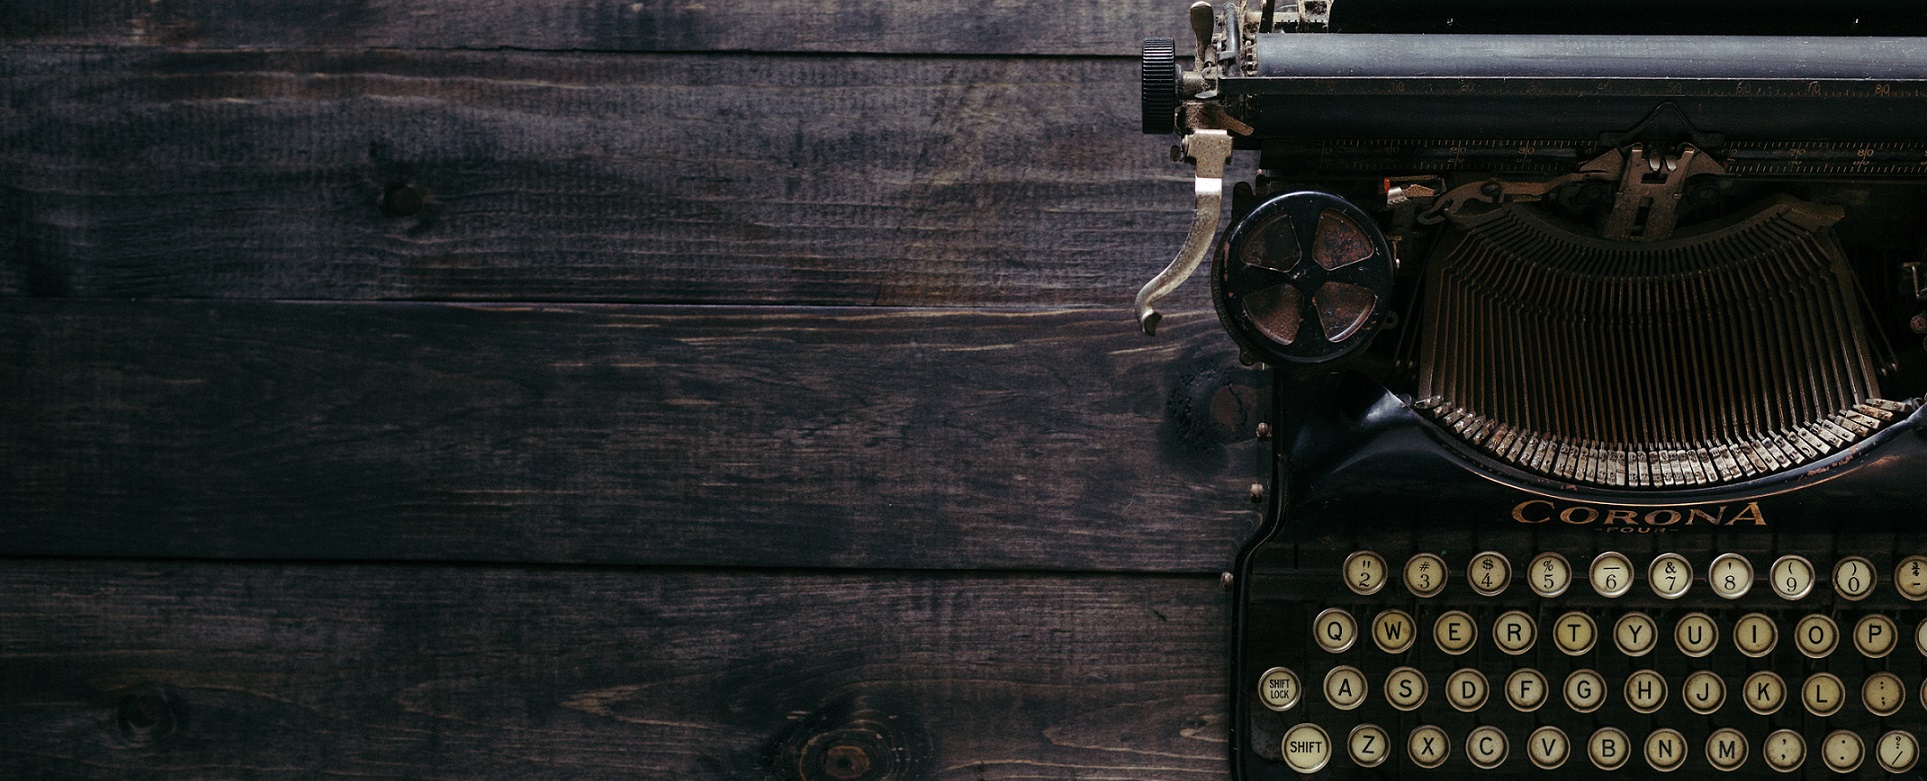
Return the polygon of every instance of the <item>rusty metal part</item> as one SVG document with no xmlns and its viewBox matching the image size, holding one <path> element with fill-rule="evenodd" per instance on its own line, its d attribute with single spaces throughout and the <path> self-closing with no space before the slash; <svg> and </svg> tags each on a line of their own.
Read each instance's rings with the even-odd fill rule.
<svg viewBox="0 0 1927 781">
<path fill-rule="evenodd" d="M 1135 299 L 1135 312 L 1141 327 L 1147 335 L 1153 335 L 1161 315 L 1154 310 L 1153 303 L 1174 291 L 1193 275 L 1210 250 L 1222 209 L 1224 171 L 1232 151 L 1232 141 L 1229 131 L 1203 128 L 1186 135 L 1182 143 L 1183 155 L 1195 163 L 1193 222 L 1184 244 L 1176 256 L 1164 270 L 1141 288 Z"/>
<path fill-rule="evenodd" d="M 1216 13 L 1209 0 L 1197 0 L 1189 7 L 1189 23 L 1195 39 L 1195 55 L 1194 64 L 1209 83 L 1215 84 L 1218 74 L 1217 59 L 1215 55 L 1216 29 Z"/>
<path fill-rule="evenodd" d="M 1326 32 L 1329 28 L 1333 0 L 1278 0 L 1279 6 L 1275 14 L 1273 30 L 1283 32 Z"/>
<path fill-rule="evenodd" d="M 1655 241 L 1670 237 L 1677 223 L 1677 209 L 1688 178 L 1703 174 L 1724 174 L 1724 168 L 1716 159 L 1687 144 L 1678 155 L 1652 155 L 1642 144 L 1631 145 L 1621 174 L 1613 208 L 1600 229 L 1601 238 L 1616 241 Z"/>
<path fill-rule="evenodd" d="M 1242 136 L 1249 136 L 1255 129 L 1230 114 L 1218 103 L 1201 101 L 1186 101 L 1181 108 L 1184 123 L 1188 128 L 1227 130 Z"/>
<path fill-rule="evenodd" d="M 1490 180 L 1467 183 L 1451 189 L 1436 198 L 1416 219 L 1419 224 L 1437 224 L 1461 207 L 1473 203 L 1496 204 L 1510 202 L 1528 202 L 1540 200 L 1553 190 L 1566 184 L 1598 177 L 1583 173 L 1572 173 L 1541 181 L 1512 181 Z M 1427 196 L 1406 191 L 1403 201 L 1422 200 Z"/>
</svg>

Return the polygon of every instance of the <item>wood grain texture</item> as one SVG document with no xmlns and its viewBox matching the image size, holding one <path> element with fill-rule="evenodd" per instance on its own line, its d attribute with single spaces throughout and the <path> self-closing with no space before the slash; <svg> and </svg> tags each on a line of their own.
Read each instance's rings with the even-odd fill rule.
<svg viewBox="0 0 1927 781">
<path fill-rule="evenodd" d="M 10 778 L 150 780 L 367 778 L 416 779 L 792 779 L 795 748 L 819 737 L 861 744 L 850 718 L 869 721 L 870 749 L 925 779 L 1218 778 L 1224 774 L 1224 598 L 1213 577 L 812 575 L 521 569 L 10 561 L 0 568 L 0 626 L 0 774 Z"/>
<path fill-rule="evenodd" d="M 906 306 L 1121 305 L 1175 253 L 1189 222 L 1188 172 L 1165 159 L 1162 140 L 1136 134 L 1136 68 L 1129 62 L 1076 60 L 552 55 L 502 52 L 79 52 L 0 49 L 0 268 L 0 295 L 749 303 Z"/>
<path fill-rule="evenodd" d="M 12 299 L 0 305 L 0 553 L 46 555 L 605 562 L 728 566 L 1070 569 L 1218 572 L 1257 520 L 1245 492 L 1257 471 L 1251 430 L 1263 415 L 1256 371 L 1240 369 L 1212 314 L 1177 311 L 1155 340 L 1134 332 L 1127 310 L 997 311 L 301 303 Z"/>
<path fill-rule="evenodd" d="M 144 0 L 138 4 L 106 0 L 14 0 L 0 7 L 0 40 L 43 43 L 186 46 L 200 48 L 316 47 L 342 48 L 589 50 L 615 52 L 713 51 L 1091 55 L 1136 56 L 1139 38 L 1183 32 L 1184 4 L 1169 0 L 1132 0 L 1108 3 L 1089 0 L 1061 4 L 900 2 L 840 3 L 817 0 L 722 5 L 666 0 L 449 0 L 414 4 L 400 0 Z"/>
</svg>

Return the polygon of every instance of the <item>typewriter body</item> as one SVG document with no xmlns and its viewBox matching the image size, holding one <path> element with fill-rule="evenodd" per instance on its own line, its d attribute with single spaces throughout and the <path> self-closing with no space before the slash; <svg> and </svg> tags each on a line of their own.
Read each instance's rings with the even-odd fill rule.
<svg viewBox="0 0 1927 781">
<path fill-rule="evenodd" d="M 1785 778 L 1917 776 L 1927 741 L 1927 378 L 1927 271 L 1927 12 L 1900 3 L 1750 4 L 1740 13 L 1704 2 L 1567 4 L 1245 0 L 1190 8 L 1193 40 L 1147 40 L 1142 70 L 1145 132 L 1176 135 L 1175 158 L 1195 168 L 1196 219 L 1179 257 L 1138 295 L 1140 325 L 1155 331 L 1155 300 L 1206 267 L 1221 321 L 1247 357 L 1273 371 L 1266 523 L 1237 560 L 1231 751 L 1239 779 L 1683 775 Z M 1257 156 L 1255 180 L 1225 183 L 1225 164 L 1238 151 Z"/>
</svg>

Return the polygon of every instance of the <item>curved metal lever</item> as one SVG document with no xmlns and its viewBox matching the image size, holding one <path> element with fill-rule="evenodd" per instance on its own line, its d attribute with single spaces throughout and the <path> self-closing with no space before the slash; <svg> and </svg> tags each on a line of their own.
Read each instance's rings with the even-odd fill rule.
<svg viewBox="0 0 1927 781">
<path fill-rule="evenodd" d="M 1232 152 L 1232 138 L 1227 130 L 1201 129 L 1186 135 L 1182 142 L 1183 153 L 1196 164 L 1194 220 L 1185 242 L 1172 262 L 1159 274 L 1141 288 L 1136 297 L 1136 315 L 1146 335 L 1155 335 L 1155 327 L 1162 316 L 1151 307 L 1154 302 L 1170 294 L 1192 276 L 1209 251 L 1216 232 L 1222 207 L 1224 170 Z"/>
</svg>

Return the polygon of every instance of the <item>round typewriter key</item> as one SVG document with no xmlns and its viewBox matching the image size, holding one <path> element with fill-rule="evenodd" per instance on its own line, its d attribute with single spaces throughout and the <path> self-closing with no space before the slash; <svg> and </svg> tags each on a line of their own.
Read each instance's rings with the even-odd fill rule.
<svg viewBox="0 0 1927 781">
<path fill-rule="evenodd" d="M 1364 674 L 1356 668 L 1348 665 L 1342 665 L 1332 669 L 1325 677 L 1323 687 L 1326 698 L 1332 707 L 1341 710 L 1353 710 L 1364 701 L 1367 691 L 1367 683 Z"/>
<path fill-rule="evenodd" d="M 1581 612 L 1573 611 L 1562 615 L 1554 622 L 1553 635 L 1554 644 L 1563 652 L 1569 655 L 1578 655 L 1588 652 L 1593 646 L 1596 639 L 1596 626 L 1592 618 Z"/>
<path fill-rule="evenodd" d="M 1474 591 L 1485 596 L 1493 596 L 1503 592 L 1509 584 L 1511 573 L 1509 561 L 1502 554 L 1487 551 L 1474 556 L 1468 568 L 1467 579 Z"/>
<path fill-rule="evenodd" d="M 1544 703 L 1550 690 L 1549 684 L 1545 677 L 1535 669 L 1527 668 L 1520 668 L 1514 670 L 1507 678 L 1505 685 L 1506 700 L 1518 711 L 1529 712 L 1536 710 Z"/>
<path fill-rule="evenodd" d="M 1502 614 L 1496 619 L 1493 630 L 1493 642 L 1504 652 L 1511 655 L 1521 654 L 1531 649 L 1536 638 L 1536 624 L 1531 616 L 1521 611 L 1513 610 Z"/>
<path fill-rule="evenodd" d="M 1422 673 L 1411 667 L 1397 667 L 1388 674 L 1385 686 L 1386 698 L 1393 707 L 1403 711 L 1411 711 L 1421 706 L 1428 697 L 1428 684 Z"/>
<path fill-rule="evenodd" d="M 1732 553 L 1724 553 L 1714 559 L 1709 570 L 1709 586 L 1714 593 L 1729 600 L 1744 596 L 1751 588 L 1754 575 L 1750 562 L 1743 555 Z"/>
<path fill-rule="evenodd" d="M 1774 593 L 1787 600 L 1797 600 L 1806 596 L 1812 590 L 1814 578 L 1814 569 L 1808 560 L 1798 555 L 1786 555 L 1775 561 L 1769 572 L 1769 581 Z"/>
<path fill-rule="evenodd" d="M 1830 655 L 1837 645 L 1838 639 L 1838 628 L 1830 617 L 1820 614 L 1811 614 L 1802 618 L 1796 625 L 1794 632 L 1796 645 L 1802 654 L 1811 658 L 1820 658 Z"/>
<path fill-rule="evenodd" d="M 1741 693 L 1743 701 L 1749 710 L 1760 715 L 1770 715 L 1776 713 L 1784 704 L 1787 692 L 1784 680 L 1777 674 L 1771 671 L 1758 671 L 1751 674 L 1743 684 Z"/>
<path fill-rule="evenodd" d="M 1741 617 L 1736 623 L 1734 630 L 1735 645 L 1741 653 L 1749 657 L 1761 657 L 1770 653 L 1777 644 L 1777 626 L 1771 618 L 1761 613 L 1750 613 Z"/>
<path fill-rule="evenodd" d="M 1709 715 L 1717 711 L 1723 704 L 1725 696 L 1724 682 L 1719 676 L 1709 671 L 1697 671 L 1687 675 L 1682 688 L 1682 699 L 1689 710 L 1702 715 Z"/>
<path fill-rule="evenodd" d="M 1656 645 L 1658 633 L 1657 624 L 1645 613 L 1633 612 L 1623 616 L 1614 624 L 1614 639 L 1616 647 L 1625 655 L 1636 657 L 1645 655 Z"/>
<path fill-rule="evenodd" d="M 1528 757 L 1534 765 L 1542 769 L 1553 770 L 1563 765 L 1570 753 L 1569 739 L 1563 731 L 1553 726 L 1542 726 L 1532 732 L 1528 739 Z"/>
<path fill-rule="evenodd" d="M 1916 555 L 1906 557 L 1896 567 L 1894 579 L 1897 591 L 1905 598 L 1915 601 L 1927 599 L 1927 557 Z"/>
<path fill-rule="evenodd" d="M 1394 609 L 1381 612 L 1375 618 L 1373 624 L 1373 641 L 1382 651 L 1393 654 L 1402 653 L 1410 649 L 1416 641 L 1417 631 L 1414 619 L 1403 611 Z"/>
<path fill-rule="evenodd" d="M 1564 593 L 1571 584 L 1571 569 L 1566 559 L 1558 553 L 1546 552 L 1537 555 L 1529 564 L 1526 580 L 1532 591 L 1542 597 L 1556 597 Z"/>
<path fill-rule="evenodd" d="M 1838 677 L 1830 673 L 1820 672 L 1808 676 L 1801 689 L 1802 702 L 1807 711 L 1815 716 L 1826 717 L 1838 712 L 1844 703 L 1844 685 Z"/>
<path fill-rule="evenodd" d="M 1615 552 L 1606 552 L 1600 554 L 1593 559 L 1589 568 L 1589 576 L 1592 587 L 1599 595 L 1610 598 L 1618 597 L 1627 593 L 1631 589 L 1633 567 L 1625 555 Z"/>
<path fill-rule="evenodd" d="M 1823 740 L 1821 748 L 1821 758 L 1827 767 L 1837 773 L 1848 773 L 1859 768 L 1864 756 L 1864 743 L 1855 733 L 1845 730 L 1837 730 L 1827 735 Z"/>
<path fill-rule="evenodd" d="M 1905 773 L 1913 769 L 1918 760 L 1919 752 L 1919 743 L 1910 732 L 1895 730 L 1882 735 L 1877 741 L 1875 753 L 1878 764 L 1889 773 Z"/>
<path fill-rule="evenodd" d="M 1709 736 L 1706 746 L 1706 752 L 1709 763 L 1719 770 L 1728 771 L 1736 770 L 1744 764 L 1748 753 L 1748 744 L 1743 734 L 1731 728 L 1723 728 L 1715 731 Z"/>
<path fill-rule="evenodd" d="M 1656 595 L 1668 599 L 1677 599 L 1687 592 L 1692 582 L 1693 574 L 1691 566 L 1684 557 L 1676 553 L 1665 553 L 1655 558 L 1650 565 L 1648 572 L 1649 581 Z"/>
<path fill-rule="evenodd" d="M 1385 730 L 1373 724 L 1361 724 L 1353 729 L 1348 737 L 1348 751 L 1353 762 L 1361 767 L 1375 767 L 1384 762 L 1388 755 L 1389 737 Z"/>
<path fill-rule="evenodd" d="M 1624 695 L 1629 707 L 1635 711 L 1644 714 L 1653 713 L 1663 706 L 1668 694 L 1666 681 L 1658 672 L 1648 669 L 1635 671 L 1627 677 L 1624 687 Z"/>
<path fill-rule="evenodd" d="M 1473 646 L 1476 641 L 1478 633 L 1476 624 L 1470 616 L 1462 611 L 1452 610 L 1443 614 L 1436 620 L 1433 633 L 1435 642 L 1441 651 L 1453 655 L 1463 654 Z"/>
<path fill-rule="evenodd" d="M 1301 723 L 1287 730 L 1281 742 L 1281 752 L 1286 765 L 1299 774 L 1311 774 L 1323 769 L 1329 761 L 1333 749 L 1328 734 L 1319 726 L 1308 723 Z"/>
<path fill-rule="evenodd" d="M 1884 671 L 1872 674 L 1862 684 L 1862 700 L 1868 711 L 1874 715 L 1883 717 L 1890 716 L 1899 711 L 1904 704 L 1905 696 L 1905 686 L 1899 677 L 1893 673 Z"/>
<path fill-rule="evenodd" d="M 1294 672 L 1284 667 L 1275 667 L 1268 670 L 1261 676 L 1258 688 L 1262 704 L 1269 709 L 1275 711 L 1284 711 L 1296 706 L 1301 695 L 1300 681 Z"/>
<path fill-rule="evenodd" d="M 1804 760 L 1806 748 L 1804 740 L 1799 733 L 1786 729 L 1782 729 L 1769 734 L 1763 744 L 1763 758 L 1770 768 L 1783 772 L 1791 772 L 1798 769 Z"/>
<path fill-rule="evenodd" d="M 1444 562 L 1439 556 L 1429 553 L 1421 553 L 1410 558 L 1405 565 L 1403 572 L 1404 581 L 1409 591 L 1416 596 L 1423 597 L 1437 596 L 1444 588 L 1447 573 Z"/>
<path fill-rule="evenodd" d="M 1612 727 L 1604 727 L 1594 732 L 1588 742 L 1588 754 L 1592 763 L 1601 770 L 1615 770 L 1624 765 L 1630 755 L 1630 740 L 1623 731 Z"/>
<path fill-rule="evenodd" d="M 1718 627 L 1711 618 L 1704 613 L 1692 612 L 1681 618 L 1675 629 L 1675 641 L 1678 648 L 1682 653 L 1690 657 L 1702 657 L 1711 652 L 1718 643 Z"/>
<path fill-rule="evenodd" d="M 1570 709 L 1579 713 L 1589 713 L 1599 708 L 1606 699 L 1606 686 L 1603 677 L 1598 673 L 1589 669 L 1581 669 L 1573 672 L 1568 676 L 1564 684 L 1563 693 Z"/>
<path fill-rule="evenodd" d="M 1836 592 L 1843 598 L 1856 601 L 1864 598 L 1874 591 L 1876 578 L 1874 567 L 1867 558 L 1856 556 L 1849 556 L 1837 562 L 1833 571 L 1833 585 Z"/>
<path fill-rule="evenodd" d="M 1923 655 L 1927 655 L 1927 618 L 1923 618 L 1916 628 L 1916 646 L 1918 651 Z"/>
<path fill-rule="evenodd" d="M 1853 634 L 1853 639 L 1856 649 L 1863 655 L 1870 658 L 1882 658 L 1892 652 L 1898 641 L 1898 630 L 1892 619 L 1880 614 L 1872 614 L 1863 617 L 1856 623 Z"/>
<path fill-rule="evenodd" d="M 1382 589 L 1388 579 L 1388 567 L 1384 558 L 1378 553 L 1371 551 L 1358 551 L 1349 555 L 1344 562 L 1344 577 L 1347 587 L 1355 593 L 1362 595 L 1372 595 Z"/>
<path fill-rule="evenodd" d="M 1408 737 L 1408 754 L 1413 762 L 1423 768 L 1429 769 L 1438 767 L 1444 763 L 1449 754 L 1449 742 L 1443 730 L 1436 726 L 1424 725 L 1414 729 Z"/>
<path fill-rule="evenodd" d="M 1357 640 L 1357 628 L 1355 620 L 1349 612 L 1335 607 L 1321 611 L 1314 620 L 1313 633 L 1315 643 L 1328 652 L 1337 653 L 1349 650 Z"/>
<path fill-rule="evenodd" d="M 1476 669 L 1463 668 L 1451 673 L 1446 682 L 1446 696 L 1448 701 L 1454 708 L 1463 712 L 1472 712 L 1483 706 L 1489 695 L 1489 686 L 1486 677 Z"/>
<path fill-rule="evenodd" d="M 1686 741 L 1683 735 L 1676 730 L 1669 728 L 1662 728 L 1650 734 L 1646 739 L 1644 745 L 1644 755 L 1647 762 L 1653 769 L 1662 772 L 1669 772 L 1678 768 L 1686 761 Z"/>
<path fill-rule="evenodd" d="M 1467 739 L 1466 748 L 1468 756 L 1473 765 L 1481 769 L 1493 769 L 1502 764 L 1508 753 L 1507 737 L 1498 728 L 1488 725 L 1478 727 L 1472 730 Z"/>
</svg>

